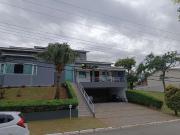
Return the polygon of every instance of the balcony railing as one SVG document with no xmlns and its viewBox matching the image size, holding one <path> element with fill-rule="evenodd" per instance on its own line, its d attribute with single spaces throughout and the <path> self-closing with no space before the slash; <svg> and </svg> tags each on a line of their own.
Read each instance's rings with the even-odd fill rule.
<svg viewBox="0 0 180 135">
<path fill-rule="evenodd" d="M 125 77 L 115 77 L 110 76 L 106 77 L 95 77 L 93 80 L 92 78 L 92 82 L 125 82 Z"/>
</svg>

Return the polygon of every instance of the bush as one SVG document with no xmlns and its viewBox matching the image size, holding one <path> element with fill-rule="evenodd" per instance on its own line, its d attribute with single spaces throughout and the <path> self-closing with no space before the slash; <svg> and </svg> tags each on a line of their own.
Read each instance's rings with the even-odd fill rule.
<svg viewBox="0 0 180 135">
<path fill-rule="evenodd" d="M 71 108 L 76 108 L 76 107 L 78 104 L 78 100 L 75 93 L 73 88 L 71 84 L 68 82 L 66 82 L 67 90 L 70 96 L 69 97 L 71 98 L 67 99 L 62 99 L 44 100 L 25 100 L 21 101 L 9 100 L 0 100 L 0 110 L 3 111 L 20 111 L 25 113 L 32 112 L 52 111 L 62 110 L 66 109 L 70 109 L 69 108 L 70 103 L 73 107 Z"/>
<path fill-rule="evenodd" d="M 168 107 L 169 108 L 173 110 L 174 110 L 176 116 L 177 114 L 178 116 L 178 111 L 180 111 L 180 88 L 175 87 L 175 86 L 170 85 L 166 88 L 165 93 L 165 102 Z"/>
<path fill-rule="evenodd" d="M 155 98 L 150 95 L 148 95 L 139 91 L 131 90 L 127 91 L 126 93 L 128 101 L 134 103 L 142 105 L 149 107 L 153 107 L 159 109 L 161 109 L 163 104 L 164 103 L 160 100 Z"/>
<path fill-rule="evenodd" d="M 68 81 L 67 81 L 64 83 L 68 93 L 68 96 L 71 98 L 76 98 L 77 100 L 77 97 L 75 93 L 75 91 L 70 82 Z"/>
</svg>

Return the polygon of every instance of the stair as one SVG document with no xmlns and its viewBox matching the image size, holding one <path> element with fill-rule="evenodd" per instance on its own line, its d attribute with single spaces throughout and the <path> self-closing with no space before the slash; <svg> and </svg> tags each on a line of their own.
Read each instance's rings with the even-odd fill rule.
<svg viewBox="0 0 180 135">
<path fill-rule="evenodd" d="M 79 101 L 78 110 L 78 116 L 81 117 L 93 117 L 93 116 L 87 104 L 86 103 L 86 102 L 83 96 L 77 87 L 77 85 L 73 83 L 73 86 L 77 95 L 78 101 Z"/>
</svg>

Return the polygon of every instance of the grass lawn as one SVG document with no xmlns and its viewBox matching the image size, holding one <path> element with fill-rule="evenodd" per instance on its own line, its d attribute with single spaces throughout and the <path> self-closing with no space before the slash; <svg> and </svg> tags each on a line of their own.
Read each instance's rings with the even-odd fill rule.
<svg viewBox="0 0 180 135">
<path fill-rule="evenodd" d="M 99 128 L 106 127 L 106 125 L 99 120 L 95 118 L 87 117 L 81 117 L 79 118 L 73 118 L 72 120 L 66 119 L 49 120 L 39 121 L 33 121 L 28 123 L 29 128 L 31 133 L 31 135 L 42 135 L 50 133 L 56 133 L 63 132 L 74 131 L 88 129 Z"/>
<path fill-rule="evenodd" d="M 150 95 L 153 96 L 153 97 L 158 99 L 164 102 L 163 107 L 161 109 L 162 112 L 172 115 L 174 115 L 174 111 L 173 111 L 167 107 L 164 101 L 164 93 L 162 92 L 158 92 L 150 91 L 136 90 L 144 94 Z"/>
<path fill-rule="evenodd" d="M 47 99 L 53 99 L 54 97 L 55 91 L 55 87 L 26 87 L 24 88 L 5 88 L 5 98 L 2 100 L 28 100 L 26 99 L 30 100 L 34 100 L 38 99 L 36 100 Z M 61 98 L 67 98 L 67 94 L 65 89 L 63 88 L 61 88 L 62 94 L 61 93 Z M 21 95 L 19 98 L 17 95 L 19 92 Z"/>
</svg>

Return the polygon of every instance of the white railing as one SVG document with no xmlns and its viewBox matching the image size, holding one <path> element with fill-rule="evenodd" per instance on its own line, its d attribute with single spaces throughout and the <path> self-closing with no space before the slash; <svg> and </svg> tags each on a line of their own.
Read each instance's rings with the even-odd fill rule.
<svg viewBox="0 0 180 135">
<path fill-rule="evenodd" d="M 96 82 L 124 82 L 125 80 L 125 78 L 123 77 L 114 77 L 110 76 L 104 77 L 100 76 L 102 77 L 95 77 L 93 81 Z"/>
<path fill-rule="evenodd" d="M 94 118 L 95 116 L 95 109 L 94 104 L 91 98 L 89 97 L 84 88 L 81 84 L 82 83 L 78 83 L 78 87 L 86 102 L 89 108 L 93 115 Z"/>
</svg>

